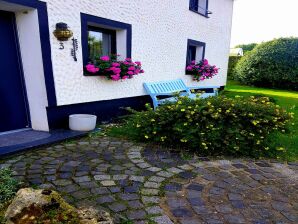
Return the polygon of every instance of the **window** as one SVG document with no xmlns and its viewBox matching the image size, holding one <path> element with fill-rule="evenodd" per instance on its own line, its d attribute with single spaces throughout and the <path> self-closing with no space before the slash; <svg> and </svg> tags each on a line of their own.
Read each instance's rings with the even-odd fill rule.
<svg viewBox="0 0 298 224">
<path fill-rule="evenodd" d="M 204 59 L 205 53 L 205 48 L 206 44 L 202 42 L 188 39 L 187 52 L 187 57 L 186 62 L 188 66 L 192 61 L 196 60 L 194 61 L 198 62 Z"/>
<path fill-rule="evenodd" d="M 104 55 L 117 54 L 121 55 L 120 59 L 121 58 L 131 57 L 132 39 L 132 26 L 129 24 L 103 18 L 81 13 L 81 41 L 83 57 L 83 65 L 86 65 L 96 57 Z"/>
<path fill-rule="evenodd" d="M 208 17 L 208 0 L 190 0 L 190 6 L 189 8 L 190 10 L 200 14 L 206 17 Z"/>
<path fill-rule="evenodd" d="M 89 61 L 92 61 L 100 56 L 107 55 L 116 54 L 116 31 L 97 28 L 98 27 L 88 26 L 88 57 Z"/>
</svg>

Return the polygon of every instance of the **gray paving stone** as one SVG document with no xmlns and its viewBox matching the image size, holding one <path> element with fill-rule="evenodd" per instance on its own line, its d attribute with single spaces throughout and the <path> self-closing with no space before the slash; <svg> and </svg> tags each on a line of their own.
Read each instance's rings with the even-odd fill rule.
<svg viewBox="0 0 298 224">
<path fill-rule="evenodd" d="M 107 181 L 100 181 L 101 184 L 105 187 L 111 186 L 115 186 L 117 184 L 115 182 L 110 180 L 105 180 Z"/>
<path fill-rule="evenodd" d="M 79 183 L 84 182 L 90 182 L 91 180 L 89 176 L 82 176 L 80 177 L 75 177 L 73 178 L 75 182 Z"/>
<path fill-rule="evenodd" d="M 162 214 L 163 212 L 163 210 L 158 206 L 153 206 L 151 207 L 147 207 L 146 210 L 149 215 L 153 215 Z"/>
<path fill-rule="evenodd" d="M 159 190 L 155 189 L 150 189 L 144 188 L 141 190 L 141 194 L 144 195 L 155 195 L 155 196 L 159 194 Z"/>
<path fill-rule="evenodd" d="M 127 206 L 125 204 L 116 202 L 117 203 L 113 203 L 108 206 L 112 211 L 118 213 L 116 212 L 121 212 L 126 210 L 127 208 Z"/>
<path fill-rule="evenodd" d="M 151 177 L 147 180 L 151 182 L 155 182 L 160 183 L 162 182 L 166 179 L 164 177 L 153 176 Z"/>
<path fill-rule="evenodd" d="M 142 200 L 144 204 L 147 204 L 156 203 L 156 204 L 160 202 L 160 198 L 155 196 L 142 196 Z"/>
<path fill-rule="evenodd" d="M 95 180 L 100 181 L 107 180 L 111 180 L 111 176 L 109 175 L 95 175 L 94 178 Z"/>
<path fill-rule="evenodd" d="M 161 171 L 157 173 L 157 175 L 168 178 L 174 176 L 174 174 L 166 171 Z"/>
<path fill-rule="evenodd" d="M 163 216 L 159 216 L 151 218 L 157 223 L 160 224 L 174 224 L 170 219 L 168 216 L 164 215 Z"/>
<path fill-rule="evenodd" d="M 162 185 L 160 183 L 152 182 L 145 182 L 144 185 L 144 187 L 149 188 L 158 188 Z"/>
<path fill-rule="evenodd" d="M 143 182 L 145 181 L 145 177 L 143 176 L 130 176 L 129 179 L 130 180 L 132 181 Z"/>
<path fill-rule="evenodd" d="M 128 211 L 127 214 L 128 219 L 133 220 L 138 220 L 145 219 L 146 217 L 146 212 L 143 210 L 131 210 L 133 211 Z"/>
</svg>

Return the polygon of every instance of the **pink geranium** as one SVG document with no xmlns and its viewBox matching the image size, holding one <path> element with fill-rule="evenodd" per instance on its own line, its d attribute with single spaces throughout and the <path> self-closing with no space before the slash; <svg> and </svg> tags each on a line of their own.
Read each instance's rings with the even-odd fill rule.
<svg viewBox="0 0 298 224">
<path fill-rule="evenodd" d="M 218 74 L 218 70 L 220 70 L 215 66 L 210 65 L 207 59 L 205 59 L 197 63 L 195 61 L 191 61 L 190 66 L 189 64 L 186 68 L 186 70 L 189 74 L 193 75 L 193 79 L 197 81 L 204 81 L 205 79 L 209 79 Z"/>
<path fill-rule="evenodd" d="M 99 57 L 99 59 L 94 60 L 94 64 L 92 63 L 89 64 L 85 66 L 85 72 L 106 77 L 106 78 L 111 80 L 116 81 L 123 79 L 123 80 L 133 78 L 134 75 L 138 75 L 139 74 L 144 73 L 144 71 L 141 67 L 141 62 L 133 62 L 131 58 L 127 58 L 123 61 L 117 60 L 117 56 L 115 55 L 110 56 L 105 56 Z"/>
<path fill-rule="evenodd" d="M 89 64 L 87 65 L 86 66 L 86 70 L 91 73 L 95 73 L 99 71 L 99 68 L 95 67 L 93 64 Z"/>
<path fill-rule="evenodd" d="M 100 57 L 100 60 L 105 61 L 109 61 L 110 59 L 110 57 L 108 56 L 104 56 Z"/>
</svg>

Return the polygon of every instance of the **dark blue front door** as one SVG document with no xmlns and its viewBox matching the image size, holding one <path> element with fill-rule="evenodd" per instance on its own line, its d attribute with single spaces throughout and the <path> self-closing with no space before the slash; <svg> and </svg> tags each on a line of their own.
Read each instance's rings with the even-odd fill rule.
<svg viewBox="0 0 298 224">
<path fill-rule="evenodd" d="M 8 131 L 18 129 L 24 128 L 29 126 L 29 122 L 27 110 L 26 95 L 23 78 L 21 63 L 18 46 L 18 40 L 16 32 L 15 16 L 14 13 L 4 11 L 0 11 L 0 132 Z"/>
</svg>

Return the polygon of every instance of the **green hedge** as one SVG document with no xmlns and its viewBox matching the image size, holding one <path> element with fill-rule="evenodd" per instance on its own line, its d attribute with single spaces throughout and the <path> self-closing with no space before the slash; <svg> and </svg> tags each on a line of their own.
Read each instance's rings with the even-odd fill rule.
<svg viewBox="0 0 298 224">
<path fill-rule="evenodd" d="M 298 38 L 282 38 L 280 39 L 275 39 L 275 40 L 260 44 L 251 51 L 247 53 L 240 59 L 235 68 L 235 78 L 239 81 L 244 84 L 253 85 L 261 87 L 265 87 L 287 89 L 298 90 Z"/>
<path fill-rule="evenodd" d="M 228 79 L 230 80 L 234 80 L 235 78 L 235 67 L 238 62 L 241 58 L 242 57 L 236 56 L 230 56 L 229 58 L 228 73 Z"/>
<path fill-rule="evenodd" d="M 219 96 L 214 98 L 190 100 L 184 97 L 178 99 L 177 103 L 173 104 L 166 104 L 160 107 L 155 111 L 149 106 L 147 106 L 147 111 L 139 112 L 134 111 L 134 114 L 127 119 L 121 131 L 127 137 L 143 142 L 152 142 L 168 146 L 172 146 L 176 148 L 191 149 L 202 155 L 238 155 L 255 157 L 266 156 L 274 156 L 279 153 L 283 153 L 284 148 L 270 148 L 269 135 L 275 132 L 283 132 L 287 131 L 287 124 L 293 116 L 277 106 L 266 97 L 251 97 L 246 99 L 242 97 L 228 98 L 224 96 Z M 117 130 L 119 133 L 119 126 Z"/>
</svg>

